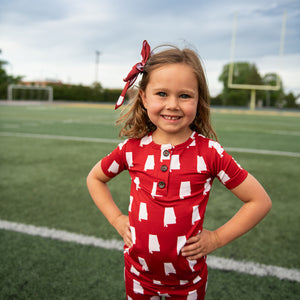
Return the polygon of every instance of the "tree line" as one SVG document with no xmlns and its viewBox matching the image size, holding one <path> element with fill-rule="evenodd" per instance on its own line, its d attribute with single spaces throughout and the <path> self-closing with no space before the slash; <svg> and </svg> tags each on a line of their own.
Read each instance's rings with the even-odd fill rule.
<svg viewBox="0 0 300 300">
<path fill-rule="evenodd" d="M 260 85 L 276 86 L 279 77 L 279 82 L 280 88 L 276 91 L 264 91 L 262 90 L 256 91 L 256 106 L 264 107 L 295 108 L 297 107 L 296 100 L 300 95 L 295 95 L 292 93 L 285 94 L 282 79 L 275 73 L 268 73 L 263 76 L 260 75 L 255 64 L 251 64 L 247 62 L 238 62 L 234 64 L 232 80 L 233 83 L 237 84 Z M 223 89 L 221 93 L 215 97 L 210 98 L 212 105 L 233 106 L 249 106 L 250 98 L 250 90 L 234 89 L 228 87 L 229 70 L 230 64 L 226 64 L 223 68 L 218 80 L 223 83 Z"/>
<path fill-rule="evenodd" d="M 91 86 L 49 83 L 47 84 L 53 87 L 53 100 L 73 101 L 106 102 L 115 103 L 121 93 L 122 89 L 111 89 L 103 88 L 98 81 Z M 245 107 L 249 106 L 250 96 L 250 90 L 245 90 L 233 89 L 228 87 L 229 68 L 229 64 L 226 64 L 223 68 L 218 80 L 223 83 L 223 89 L 221 93 L 215 97 L 211 97 L 211 104 L 221 106 L 241 106 Z M 247 62 L 238 62 L 234 64 L 233 83 L 240 84 L 271 85 L 275 86 L 277 81 L 277 73 L 269 73 L 263 76 L 260 75 L 255 64 L 251 64 Z M 279 91 L 256 91 L 256 105 L 262 107 L 297 108 L 296 100 L 300 95 L 295 95 L 292 93 L 285 94 L 283 84 L 281 79 L 279 79 L 280 87 Z M 6 61 L 0 60 L 0 99 L 7 99 L 7 89 L 9 84 L 19 84 L 22 80 L 22 76 L 16 76 L 8 75 L 5 69 Z"/>
</svg>

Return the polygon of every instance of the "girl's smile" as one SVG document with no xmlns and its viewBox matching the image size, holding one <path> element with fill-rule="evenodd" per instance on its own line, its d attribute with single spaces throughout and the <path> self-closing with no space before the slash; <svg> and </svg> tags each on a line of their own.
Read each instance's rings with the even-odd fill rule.
<svg viewBox="0 0 300 300">
<path fill-rule="evenodd" d="M 172 121 L 171 122 L 173 121 L 174 123 L 182 118 L 181 116 L 167 115 L 162 115 L 161 117 L 168 121 Z"/>
<path fill-rule="evenodd" d="M 198 104 L 198 83 L 191 67 L 185 64 L 179 63 L 162 66 L 163 67 L 152 70 L 148 84 L 145 91 L 140 91 L 140 94 L 151 121 L 157 128 L 153 135 L 153 137 L 157 143 L 161 144 L 166 143 L 171 143 L 174 145 L 181 143 L 188 139 L 192 131 L 189 126 L 195 118 Z"/>
</svg>

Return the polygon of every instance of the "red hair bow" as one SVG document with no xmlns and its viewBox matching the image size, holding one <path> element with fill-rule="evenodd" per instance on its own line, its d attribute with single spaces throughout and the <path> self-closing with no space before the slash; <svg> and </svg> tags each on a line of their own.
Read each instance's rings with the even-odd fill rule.
<svg viewBox="0 0 300 300">
<path fill-rule="evenodd" d="M 124 101 L 125 95 L 128 89 L 133 85 L 137 78 L 139 74 L 143 72 L 144 68 L 144 66 L 146 63 L 150 55 L 151 50 L 149 45 L 147 41 L 145 39 L 143 42 L 142 52 L 141 50 L 142 61 L 134 65 L 131 70 L 128 74 L 126 78 L 122 79 L 126 82 L 126 84 L 115 106 L 115 109 L 119 108 L 123 103 Z"/>
</svg>

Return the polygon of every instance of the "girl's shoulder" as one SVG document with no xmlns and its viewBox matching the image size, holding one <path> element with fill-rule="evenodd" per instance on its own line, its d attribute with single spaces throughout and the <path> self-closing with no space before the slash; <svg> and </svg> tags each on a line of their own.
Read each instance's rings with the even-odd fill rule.
<svg viewBox="0 0 300 300">
<path fill-rule="evenodd" d="M 124 149 L 125 148 L 137 148 L 135 149 L 151 144 L 152 142 L 152 134 L 150 133 L 141 138 L 129 138 L 120 143 L 119 144 L 118 146 L 120 150 Z"/>
<path fill-rule="evenodd" d="M 202 155 L 206 155 L 217 154 L 221 157 L 223 157 L 224 149 L 221 144 L 217 141 L 216 141 L 204 136 L 205 135 L 195 133 L 194 137 L 195 143 L 197 147 L 198 151 L 202 153 Z"/>
<path fill-rule="evenodd" d="M 195 139 L 197 144 L 209 147 L 211 148 L 213 144 L 214 145 L 219 145 L 221 148 L 221 146 L 219 142 L 205 136 L 201 134 L 199 134 L 195 132 L 194 136 L 194 140 Z"/>
</svg>

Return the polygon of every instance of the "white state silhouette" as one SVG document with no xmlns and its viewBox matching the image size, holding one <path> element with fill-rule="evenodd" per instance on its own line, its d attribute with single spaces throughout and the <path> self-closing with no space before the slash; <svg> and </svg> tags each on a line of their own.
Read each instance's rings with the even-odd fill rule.
<svg viewBox="0 0 300 300">
<path fill-rule="evenodd" d="M 194 285 L 195 284 L 201 280 L 203 279 L 198 275 L 199 276 L 195 276 L 197 277 L 193 280 Z"/>
<path fill-rule="evenodd" d="M 140 275 L 140 273 L 132 264 L 131 267 L 130 272 L 138 276 Z"/>
<path fill-rule="evenodd" d="M 117 174 L 119 170 L 119 164 L 114 160 L 108 169 L 109 172 Z"/>
<path fill-rule="evenodd" d="M 196 141 L 194 139 L 189 146 L 187 148 L 194 146 L 196 146 Z"/>
<path fill-rule="evenodd" d="M 123 147 L 128 141 L 128 139 L 126 139 L 126 140 L 118 145 L 118 146 L 121 151 Z"/>
<path fill-rule="evenodd" d="M 221 145 L 218 142 L 212 141 L 210 139 L 209 144 L 209 148 L 214 148 L 220 156 L 222 159 L 223 155 L 224 154 L 222 154 L 224 150 Z"/>
<path fill-rule="evenodd" d="M 157 186 L 157 182 L 153 182 L 153 185 L 151 195 L 153 198 L 156 196 Z"/>
<path fill-rule="evenodd" d="M 194 268 L 195 264 L 196 266 L 197 260 L 187 260 L 189 264 L 190 269 L 193 271 L 195 271 Z"/>
<path fill-rule="evenodd" d="M 152 300 L 159 300 L 162 299 L 158 296 L 153 296 L 149 299 Z"/>
<path fill-rule="evenodd" d="M 133 167 L 133 156 L 132 152 L 126 152 L 126 159 L 128 167 L 129 168 Z"/>
<path fill-rule="evenodd" d="M 135 244 L 136 244 L 136 234 L 135 227 L 131 226 L 130 225 L 130 229 L 132 238 L 132 243 Z"/>
<path fill-rule="evenodd" d="M 225 184 L 229 179 L 230 181 L 230 178 L 222 169 L 217 175 L 223 184 Z"/>
<path fill-rule="evenodd" d="M 182 199 L 186 196 L 192 195 L 191 194 L 191 188 L 190 181 L 183 181 L 185 182 L 181 182 L 180 189 L 180 199 Z"/>
<path fill-rule="evenodd" d="M 157 235 L 155 235 L 149 234 L 149 251 L 151 254 L 156 251 L 157 252 L 161 251 L 160 250 L 160 244 L 159 244 Z"/>
<path fill-rule="evenodd" d="M 148 220 L 148 216 L 147 207 L 146 203 L 141 202 L 140 204 L 139 211 L 139 221 L 144 220 Z"/>
<path fill-rule="evenodd" d="M 195 205 L 197 206 L 193 206 L 192 221 L 192 225 L 193 225 L 198 221 L 201 219 L 199 211 L 199 205 Z"/>
<path fill-rule="evenodd" d="M 128 211 L 131 212 L 132 205 L 133 201 L 133 196 L 130 196 L 130 201 Z"/>
<path fill-rule="evenodd" d="M 179 255 L 180 252 L 183 247 L 186 243 L 187 239 L 186 240 L 186 236 L 178 236 L 177 239 L 177 254 Z"/>
<path fill-rule="evenodd" d="M 166 293 L 161 293 L 158 291 L 159 296 L 162 297 L 166 297 L 164 298 L 162 299 L 164 299 L 167 297 L 170 297 L 170 295 Z M 151 300 L 152 300 L 152 299 L 151 298 Z"/>
<path fill-rule="evenodd" d="M 211 183 L 210 185 L 211 178 L 208 178 L 206 181 L 205 185 L 204 183 L 204 188 L 203 195 L 206 195 L 211 189 Z"/>
<path fill-rule="evenodd" d="M 172 207 L 166 207 L 164 213 L 164 227 L 166 227 L 170 224 L 176 224 L 176 216 L 174 210 L 174 208 Z"/>
<path fill-rule="evenodd" d="M 140 257 L 138 257 L 139 262 L 143 268 L 144 271 L 149 271 L 148 265 L 147 264 L 144 258 Z"/>
<path fill-rule="evenodd" d="M 138 280 L 133 279 L 133 289 L 136 294 L 144 294 L 144 291 L 140 283 L 141 282 L 136 281 Z"/>
<path fill-rule="evenodd" d="M 192 290 L 194 291 L 190 291 L 188 295 L 187 300 L 197 300 L 198 299 L 197 290 Z"/>
<path fill-rule="evenodd" d="M 200 173 L 203 171 L 207 171 L 207 167 L 203 157 L 201 156 L 197 156 L 197 172 Z"/>
<path fill-rule="evenodd" d="M 143 137 L 140 142 L 140 147 L 143 147 L 143 145 L 147 145 L 151 143 L 152 142 L 152 138 L 151 134 L 150 136 L 146 135 L 148 136 Z"/>
<path fill-rule="evenodd" d="M 176 271 L 172 263 L 164 263 L 164 265 L 165 275 L 167 276 L 172 273 L 176 274 Z"/>
<path fill-rule="evenodd" d="M 175 154 L 173 156 L 172 154 L 170 165 L 170 171 L 173 170 L 180 170 L 180 164 L 179 155 Z"/>
<path fill-rule="evenodd" d="M 139 177 L 136 177 L 134 180 L 135 185 L 136 183 L 136 189 L 137 191 L 140 187 L 139 184 L 140 186 L 140 182 Z"/>
<path fill-rule="evenodd" d="M 155 165 L 154 159 L 154 155 L 148 155 L 147 158 L 144 168 L 144 171 L 149 170 L 153 170 Z"/>
</svg>

